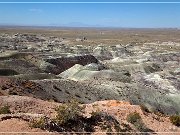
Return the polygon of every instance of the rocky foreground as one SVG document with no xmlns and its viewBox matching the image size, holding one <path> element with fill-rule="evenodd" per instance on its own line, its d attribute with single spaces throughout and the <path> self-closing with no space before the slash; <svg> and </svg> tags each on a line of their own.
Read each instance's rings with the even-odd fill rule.
<svg viewBox="0 0 180 135">
<path fill-rule="evenodd" d="M 85 37 L 78 39 L 78 43 L 83 43 L 83 45 L 73 44 L 69 39 L 37 34 L 0 34 L 0 41 L 0 107 L 6 107 L 6 114 L 0 114 L 0 132 L 47 132 L 45 134 L 49 132 L 93 132 L 93 134 L 100 132 L 164 132 L 179 132 L 179 124 L 173 125 L 169 117 L 180 114 L 180 51 L 180 44 L 175 42 L 141 42 L 125 44 L 109 45 L 105 44 L 93 45 L 84 45 L 90 43 L 89 39 Z M 80 104 L 85 106 L 85 110 L 82 115 L 78 116 L 79 119 L 70 122 L 79 123 L 79 125 L 68 125 L 72 128 L 68 128 L 67 123 L 58 125 L 53 119 L 57 114 L 56 107 L 69 103 L 72 99 L 76 99 Z M 32 126 L 32 121 L 43 118 L 43 123 L 47 126 Z M 135 115 L 136 119 L 135 122 L 128 120 L 128 115 Z M 103 129 L 102 125 L 106 125 Z"/>
<path fill-rule="evenodd" d="M 118 132 L 155 132 L 179 132 L 180 128 L 177 127 L 172 124 L 167 116 L 160 114 L 156 114 L 148 112 L 142 110 L 140 106 L 136 105 L 132 105 L 128 102 L 119 101 L 115 100 L 108 100 L 106 101 L 99 101 L 89 104 L 85 104 L 85 111 L 83 115 L 90 117 L 95 114 L 91 112 L 102 113 L 101 116 L 107 115 L 109 119 L 104 119 L 100 122 L 105 126 L 109 125 L 112 130 L 108 130 L 108 127 L 101 128 L 99 122 L 99 125 L 92 125 L 94 130 L 94 134 L 99 134 L 95 132 L 103 132 L 104 135 L 108 132 L 117 132 L 116 129 L 113 129 L 113 122 L 116 122 L 118 124 L 119 128 Z M 55 108 L 63 104 L 58 103 L 45 101 L 29 97 L 21 96 L 5 96 L 0 99 L 2 105 L 8 105 L 10 108 L 11 114 L 6 114 L 0 115 L 0 126 L 1 132 L 44 132 L 41 134 L 46 134 L 53 131 L 49 131 L 38 128 L 31 127 L 31 121 L 35 119 L 40 119 L 41 117 L 45 117 L 52 118 L 56 116 Z M 138 113 L 143 121 L 143 125 L 146 129 L 139 131 L 135 125 L 127 121 L 128 115 L 135 112 Z M 79 132 L 83 132 L 83 130 L 79 128 Z M 72 130 L 66 132 L 76 132 Z M 159 134 L 161 133 L 156 133 Z"/>
</svg>

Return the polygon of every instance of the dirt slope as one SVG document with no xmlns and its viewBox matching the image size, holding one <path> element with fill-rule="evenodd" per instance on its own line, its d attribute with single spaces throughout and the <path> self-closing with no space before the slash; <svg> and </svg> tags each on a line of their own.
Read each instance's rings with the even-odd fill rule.
<svg viewBox="0 0 180 135">
<path fill-rule="evenodd" d="M 86 104 L 85 113 L 85 115 L 88 117 L 92 116 L 89 114 L 93 111 L 96 111 L 105 112 L 109 115 L 113 116 L 120 124 L 127 124 L 135 131 L 134 127 L 132 124 L 128 123 L 126 119 L 129 114 L 135 112 L 139 113 L 141 117 L 143 122 L 147 127 L 155 132 L 170 132 L 176 132 L 180 131 L 180 128 L 177 127 L 172 125 L 168 117 L 169 116 L 158 115 L 142 111 L 140 106 L 136 105 L 132 105 L 128 102 L 119 101 L 115 100 L 108 100 L 104 101 L 98 101 L 90 104 Z M 61 105 L 60 103 L 50 102 L 37 99 L 31 97 L 19 96 L 0 96 L 0 106 L 8 105 L 10 108 L 11 112 L 13 112 L 12 116 L 17 115 L 20 113 L 24 113 L 24 115 L 35 114 L 42 114 L 52 118 L 54 117 L 55 113 L 54 109 L 59 105 Z M 38 129 L 30 128 L 28 122 L 21 119 L 12 117 L 13 118 L 2 119 L 3 115 L 0 115 L 1 116 L 0 125 L 0 132 L 26 132 L 24 131 L 31 132 L 41 132 L 44 130 Z M 99 129 L 97 125 L 96 132 L 105 132 L 100 129 Z"/>
</svg>

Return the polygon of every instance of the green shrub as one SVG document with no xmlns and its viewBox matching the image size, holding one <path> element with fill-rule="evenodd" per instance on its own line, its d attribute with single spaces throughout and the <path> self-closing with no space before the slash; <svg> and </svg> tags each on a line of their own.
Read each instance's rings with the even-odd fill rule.
<svg viewBox="0 0 180 135">
<path fill-rule="evenodd" d="M 140 117 L 139 113 L 135 112 L 134 113 L 130 113 L 127 117 L 127 121 L 134 125 L 136 129 L 140 131 L 141 132 L 152 132 L 154 131 L 150 129 L 146 127 L 146 126 L 143 122 L 141 116 Z"/>
<path fill-rule="evenodd" d="M 79 102 L 76 100 L 71 100 L 70 102 L 62 105 L 55 109 L 55 110 L 57 114 L 55 120 L 58 124 L 64 124 L 70 120 L 77 120 L 80 115 L 81 117 L 84 112 L 84 107 L 80 106 L 79 107 Z"/>
<path fill-rule="evenodd" d="M 130 113 L 127 117 L 127 121 L 133 124 L 138 121 L 142 119 L 141 118 L 139 114 L 140 113 L 135 112 L 134 113 Z"/>
<path fill-rule="evenodd" d="M 116 118 L 112 116 L 107 113 L 100 111 L 95 111 L 97 112 L 92 112 L 91 115 L 90 119 L 97 124 L 94 124 L 98 126 L 102 129 L 101 130 L 108 132 L 105 134 L 113 134 L 109 132 L 122 132 L 122 129 L 121 129 L 119 121 L 118 122 Z"/>
<path fill-rule="evenodd" d="M 9 106 L 4 106 L 0 108 L 0 114 L 7 114 L 11 113 L 10 108 Z"/>
<path fill-rule="evenodd" d="M 98 104 L 94 105 L 93 106 L 93 111 L 91 113 L 91 117 L 95 117 L 99 115 L 101 112 L 102 114 L 102 112 L 98 106 L 96 105 Z M 95 111 L 94 112 L 94 110 L 95 110 Z"/>
<path fill-rule="evenodd" d="M 180 126 L 180 116 L 178 115 L 172 115 L 174 116 L 170 116 L 170 120 L 173 125 Z"/>
<path fill-rule="evenodd" d="M 142 104 L 141 103 L 140 107 L 143 112 L 145 112 L 150 113 L 149 109 L 144 105 Z"/>
<path fill-rule="evenodd" d="M 41 119 L 31 121 L 30 123 L 30 127 L 37 128 L 45 129 L 45 122 L 46 124 L 45 119 L 44 117 L 39 118 Z"/>
<path fill-rule="evenodd" d="M 144 124 L 142 120 L 138 120 L 138 121 L 134 123 L 135 128 L 141 132 L 151 132 L 153 131 L 145 126 L 147 125 Z"/>
<path fill-rule="evenodd" d="M 128 132 L 132 131 L 132 127 L 131 129 L 130 125 L 123 123 L 121 124 L 123 128 L 121 131 L 124 132 Z"/>
</svg>

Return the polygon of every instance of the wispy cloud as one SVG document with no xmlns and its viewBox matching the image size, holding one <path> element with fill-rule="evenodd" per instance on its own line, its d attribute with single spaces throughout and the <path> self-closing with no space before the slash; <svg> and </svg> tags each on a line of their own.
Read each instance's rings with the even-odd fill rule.
<svg viewBox="0 0 180 135">
<path fill-rule="evenodd" d="M 44 11 L 41 9 L 40 9 L 33 8 L 28 10 L 31 12 L 33 12 L 40 13 Z"/>
</svg>

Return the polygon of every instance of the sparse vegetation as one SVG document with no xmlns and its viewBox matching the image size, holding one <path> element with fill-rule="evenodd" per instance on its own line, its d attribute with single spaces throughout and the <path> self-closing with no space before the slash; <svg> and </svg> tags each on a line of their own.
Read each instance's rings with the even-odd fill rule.
<svg viewBox="0 0 180 135">
<path fill-rule="evenodd" d="M 101 130 L 105 130 L 107 133 L 108 134 L 113 134 L 109 132 L 122 132 L 122 130 L 120 126 L 120 123 L 112 116 L 104 112 L 98 111 L 95 112 L 93 112 L 91 118 L 92 120 L 96 122 L 99 127 L 100 125 Z"/>
<path fill-rule="evenodd" d="M 48 131 L 67 132 L 67 131 L 74 132 L 93 132 L 95 131 L 94 127 L 98 125 L 101 129 L 102 130 L 107 132 L 107 134 L 112 134 L 109 132 L 130 132 L 128 131 L 132 129 L 129 127 L 127 128 L 123 125 L 122 124 L 123 129 L 121 129 L 121 126 L 119 122 L 112 116 L 104 112 L 102 112 L 98 110 L 92 113 L 90 118 L 83 116 L 84 111 L 84 107 L 80 106 L 79 107 L 79 102 L 76 101 L 78 100 L 71 100 L 69 103 L 62 105 L 57 108 L 56 109 L 57 114 L 55 118 L 56 119 L 51 120 L 53 119 L 46 120 L 44 117 L 37 120 L 32 121 L 30 126 L 35 128 L 39 128 L 48 130 Z"/>
<path fill-rule="evenodd" d="M 171 117 L 170 115 L 170 120 L 172 124 L 176 126 L 180 126 L 180 115 L 172 115 Z"/>
<path fill-rule="evenodd" d="M 70 120 L 78 120 L 76 119 L 84 113 L 84 107 L 80 106 L 79 102 L 78 101 L 73 99 L 74 100 L 70 100 L 70 102 L 66 104 L 64 104 L 55 109 L 57 113 L 57 115 L 55 119 L 55 121 L 59 124 L 63 124 Z"/>
<path fill-rule="evenodd" d="M 11 113 L 10 108 L 10 107 L 6 105 L 7 106 L 0 107 L 0 114 L 7 114 Z"/>
<path fill-rule="evenodd" d="M 141 104 L 140 107 L 142 111 L 146 113 L 150 113 L 149 109 L 145 106 L 146 105 Z"/>
<path fill-rule="evenodd" d="M 132 127 L 131 129 L 130 125 L 123 123 L 120 125 L 124 128 L 122 128 L 122 132 L 128 132 L 132 131 Z"/>
<path fill-rule="evenodd" d="M 37 128 L 45 129 L 45 126 L 46 122 L 44 117 L 39 118 L 41 119 L 31 121 L 30 123 L 30 127 Z"/>
<path fill-rule="evenodd" d="M 152 130 L 146 127 L 146 126 L 143 122 L 141 116 L 140 117 L 139 113 L 135 112 L 134 113 L 130 113 L 127 117 L 127 121 L 134 125 L 136 129 L 140 131 L 141 132 L 152 132 Z"/>
<path fill-rule="evenodd" d="M 141 121 L 141 118 L 139 114 L 140 113 L 135 112 L 134 113 L 130 113 L 127 117 L 127 120 L 128 122 L 133 124 L 139 121 L 140 119 Z"/>
<path fill-rule="evenodd" d="M 95 117 L 101 113 L 101 111 L 97 104 L 95 104 L 91 107 L 93 107 L 93 111 L 91 113 L 91 117 Z M 94 112 L 94 110 L 95 110 L 95 111 Z"/>
<path fill-rule="evenodd" d="M 83 116 L 84 110 L 85 109 L 84 106 L 80 106 L 79 102 L 78 101 L 73 99 L 74 100 L 70 100 L 69 103 L 64 104 L 55 109 L 57 113 L 55 119 L 50 119 L 46 120 L 45 118 L 41 118 L 37 120 L 32 121 L 31 123 L 31 127 L 39 128 L 44 129 L 49 131 L 66 132 L 68 131 L 73 132 L 71 131 L 78 132 L 93 132 L 94 130 L 93 125 L 95 125 L 95 121 L 92 120 L 92 118 L 87 118 Z"/>
</svg>

